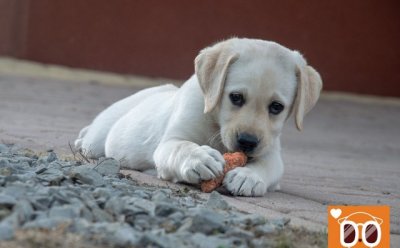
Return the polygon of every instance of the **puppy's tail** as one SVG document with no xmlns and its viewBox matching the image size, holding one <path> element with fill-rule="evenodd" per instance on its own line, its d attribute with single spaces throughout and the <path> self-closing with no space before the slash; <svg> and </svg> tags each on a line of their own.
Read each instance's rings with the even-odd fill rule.
<svg viewBox="0 0 400 248">
<path fill-rule="evenodd" d="M 82 150 L 82 145 L 83 139 L 86 134 L 88 131 L 90 127 L 90 125 L 87 126 L 81 129 L 81 131 L 79 133 L 78 137 L 75 141 L 74 144 L 76 149 L 78 150 Z"/>
</svg>

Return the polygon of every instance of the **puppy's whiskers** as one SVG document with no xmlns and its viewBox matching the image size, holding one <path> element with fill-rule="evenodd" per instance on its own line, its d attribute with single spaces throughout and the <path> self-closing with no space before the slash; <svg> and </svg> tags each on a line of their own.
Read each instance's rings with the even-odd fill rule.
<svg viewBox="0 0 400 248">
<path fill-rule="evenodd" d="M 221 146 L 222 142 L 221 132 L 219 131 L 215 132 L 208 140 L 208 145 L 209 143 L 211 147 L 217 147 Z"/>
</svg>

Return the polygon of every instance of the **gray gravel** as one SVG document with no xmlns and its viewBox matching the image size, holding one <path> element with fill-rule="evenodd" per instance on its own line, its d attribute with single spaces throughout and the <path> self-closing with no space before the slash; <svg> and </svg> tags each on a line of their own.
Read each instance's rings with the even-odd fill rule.
<svg viewBox="0 0 400 248">
<path fill-rule="evenodd" d="M 259 215 L 243 213 L 233 208 L 216 192 L 210 193 L 208 201 L 198 197 L 198 191 L 190 189 L 184 190 L 175 190 L 153 186 L 141 185 L 119 173 L 120 167 L 119 162 L 109 158 L 89 163 L 62 160 L 52 151 L 48 151 L 46 155 L 38 156 L 33 153 L 18 149 L 10 145 L 0 144 L 0 240 L 12 240 L 17 230 L 31 229 L 50 230 L 65 226 L 64 232 L 81 235 L 89 242 L 106 244 L 110 246 L 162 247 L 273 247 L 277 245 L 269 236 L 278 233 L 289 223 L 287 219 L 268 220 Z"/>
</svg>

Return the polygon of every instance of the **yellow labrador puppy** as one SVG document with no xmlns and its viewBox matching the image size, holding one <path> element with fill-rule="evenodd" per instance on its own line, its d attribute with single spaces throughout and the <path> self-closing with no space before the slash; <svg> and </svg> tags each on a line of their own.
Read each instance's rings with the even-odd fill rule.
<svg viewBox="0 0 400 248">
<path fill-rule="evenodd" d="M 253 196 L 262 196 L 269 190 L 277 190 L 284 168 L 280 153 L 280 136 L 284 123 L 293 112 L 297 128 L 301 131 L 304 115 L 313 108 L 319 96 L 322 85 L 320 76 L 297 51 L 290 50 L 276 43 L 262 40 L 233 38 L 216 44 L 201 51 L 195 60 L 195 74 L 179 88 L 172 85 L 167 85 L 146 89 L 115 103 L 99 114 L 91 124 L 83 129 L 75 143 L 76 147 L 94 157 L 104 156 L 111 157 L 121 161 L 122 166 L 136 170 L 143 170 L 155 167 L 160 178 L 177 182 L 184 182 L 194 184 L 214 178 L 223 172 L 224 160 L 221 154 L 227 151 L 244 151 L 250 159 L 246 167 L 234 169 L 227 174 L 222 185 L 234 195 Z"/>
</svg>

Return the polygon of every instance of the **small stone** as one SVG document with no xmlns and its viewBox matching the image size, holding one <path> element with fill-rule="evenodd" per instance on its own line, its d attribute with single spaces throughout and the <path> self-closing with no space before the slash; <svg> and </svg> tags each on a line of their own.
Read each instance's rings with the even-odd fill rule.
<svg viewBox="0 0 400 248">
<path fill-rule="evenodd" d="M 152 215 L 153 215 L 155 208 L 155 203 L 154 203 L 151 201 L 144 199 L 134 197 L 130 197 L 130 198 L 127 202 L 127 204 L 132 205 L 132 204 L 137 207 L 149 214 Z"/>
<path fill-rule="evenodd" d="M 262 236 L 266 234 L 270 234 L 275 232 L 278 230 L 271 224 L 267 223 L 263 225 L 259 225 L 255 227 L 254 231 L 256 236 Z"/>
<path fill-rule="evenodd" d="M 48 168 L 48 169 L 44 171 L 36 177 L 43 181 L 47 182 L 50 184 L 55 185 L 59 185 L 61 181 L 65 178 L 63 173 L 61 170 L 53 168 Z"/>
<path fill-rule="evenodd" d="M 118 188 L 120 192 L 121 191 L 134 191 L 136 187 L 136 186 L 133 185 L 132 182 L 128 181 L 128 182 L 124 179 L 119 179 L 117 180 L 115 179 L 111 181 L 111 186 L 114 188 Z"/>
<path fill-rule="evenodd" d="M 209 196 L 209 198 L 206 203 L 206 207 L 217 209 L 227 210 L 231 208 L 230 207 L 229 205 L 217 191 L 213 191 Z"/>
<path fill-rule="evenodd" d="M 156 233 L 146 232 L 137 243 L 136 242 L 137 247 L 180 247 L 176 245 L 176 242 L 173 242 L 169 236 L 157 234 Z"/>
<path fill-rule="evenodd" d="M 32 150 L 26 148 L 24 149 L 18 150 L 17 152 L 23 156 L 36 160 L 38 159 L 38 157 L 36 153 Z"/>
<path fill-rule="evenodd" d="M 229 239 L 225 239 L 213 236 L 207 236 L 202 233 L 194 233 L 190 238 L 190 239 L 193 243 L 193 247 L 205 248 L 214 247 L 237 247 L 232 244 Z"/>
<path fill-rule="evenodd" d="M 285 226 L 290 222 L 290 218 L 281 218 L 277 219 L 269 220 L 269 224 L 270 222 L 271 224 L 276 226 L 277 228 L 281 228 L 281 229 Z"/>
<path fill-rule="evenodd" d="M 30 220 L 32 217 L 34 213 L 34 210 L 31 204 L 28 200 L 24 199 L 20 200 L 19 200 L 13 209 L 13 212 L 18 214 L 18 219 L 20 223 L 21 224 L 22 224 Z"/>
<path fill-rule="evenodd" d="M 29 166 L 32 165 L 32 164 L 34 160 L 34 159 L 24 156 L 19 156 L 14 158 L 16 159 L 20 162 L 18 163 L 26 163 L 27 167 L 31 167 Z"/>
<path fill-rule="evenodd" d="M 10 166 L 9 162 L 7 158 L 0 158 L 0 168 L 6 168 Z"/>
<path fill-rule="evenodd" d="M 104 210 L 111 214 L 116 216 L 120 214 L 121 213 L 123 208 L 124 208 L 125 202 L 123 198 L 121 198 L 114 196 L 116 197 L 112 197 L 105 202 Z"/>
<path fill-rule="evenodd" d="M 99 208 L 99 207 L 96 202 L 92 194 L 88 192 L 84 191 L 86 192 L 81 192 L 80 197 L 79 197 L 85 204 L 85 205 L 91 209 L 94 209 Z"/>
<path fill-rule="evenodd" d="M 179 202 L 180 204 L 189 208 L 194 208 L 197 204 L 195 199 L 191 196 L 184 196 L 186 197 L 181 197 L 179 198 Z"/>
<path fill-rule="evenodd" d="M 19 219 L 20 217 L 17 212 L 12 211 L 12 212 L 1 221 L 1 223 L 7 223 L 7 225 L 9 225 L 15 228 L 20 226 L 20 219 Z"/>
<path fill-rule="evenodd" d="M 54 197 L 52 197 L 39 195 L 37 196 L 33 196 L 30 200 L 31 203 L 34 208 L 38 210 L 47 210 L 51 203 L 54 202 Z"/>
<path fill-rule="evenodd" d="M 3 207 L 11 209 L 17 202 L 16 198 L 12 196 L 5 194 L 0 194 L 0 207 Z"/>
<path fill-rule="evenodd" d="M 163 218 L 165 219 L 160 218 L 159 221 L 158 225 L 167 233 L 172 233 L 176 232 L 177 229 L 180 225 L 180 223 L 176 223 L 176 222 L 169 218 Z"/>
<path fill-rule="evenodd" d="M 47 229 L 53 229 L 62 224 L 70 224 L 71 222 L 71 220 L 67 218 L 41 218 L 39 219 L 35 219 L 34 221 L 28 222 L 25 224 L 23 226 L 24 229 L 34 228 Z"/>
<path fill-rule="evenodd" d="M 98 188 L 94 189 L 93 193 L 92 193 L 94 198 L 98 198 L 102 197 L 107 199 L 111 197 L 112 196 L 116 196 L 114 191 L 112 193 L 113 189 L 106 187 L 100 187 L 102 188 Z"/>
<path fill-rule="evenodd" d="M 100 239 L 111 247 L 132 247 L 130 246 L 138 247 L 140 246 L 136 246 L 142 235 L 134 230 L 132 227 L 125 223 L 117 223 L 119 222 L 109 223 L 104 222 L 98 223 L 88 223 L 84 220 L 80 220 L 74 222 L 71 226 L 71 230 L 87 237 L 94 237 L 98 240 Z"/>
<path fill-rule="evenodd" d="M 228 236 L 234 237 L 242 239 L 250 239 L 254 238 L 254 234 L 252 232 L 244 230 L 240 228 L 234 227 L 233 227 L 227 231 L 226 234 Z"/>
<path fill-rule="evenodd" d="M 180 211 L 180 209 L 172 204 L 166 203 L 157 203 L 155 207 L 155 215 L 158 216 L 162 217 L 166 217 L 178 211 Z"/>
<path fill-rule="evenodd" d="M 276 241 L 269 239 L 263 238 L 259 238 L 261 239 L 255 239 L 251 240 L 252 247 L 293 247 L 291 246 L 286 244 L 282 245 L 277 243 Z"/>
<path fill-rule="evenodd" d="M 69 231 L 76 233 L 78 233 L 85 236 L 86 235 L 90 232 L 89 230 L 92 224 L 85 219 L 81 218 L 76 218 L 75 220 L 74 218 L 68 228 Z"/>
<path fill-rule="evenodd" d="M 144 214 L 146 215 L 153 214 L 155 206 L 154 203 L 147 200 L 134 197 L 124 196 L 122 197 L 113 197 L 109 199 L 106 203 L 105 208 L 106 211 L 115 215 L 123 214 L 126 215 L 133 215 Z"/>
<path fill-rule="evenodd" d="M 264 216 L 257 214 L 243 214 L 238 217 L 232 220 L 232 223 L 235 224 L 243 225 L 248 226 L 254 226 L 264 224 L 266 223 L 266 220 Z"/>
<path fill-rule="evenodd" d="M 26 182 L 35 178 L 36 176 L 36 174 L 34 172 L 30 171 L 27 172 L 23 174 L 18 175 L 18 177 L 19 181 L 24 182 Z"/>
<path fill-rule="evenodd" d="M 102 177 L 96 170 L 80 166 L 72 169 L 71 177 L 75 179 L 78 179 L 81 183 L 96 186 L 96 187 L 104 185 L 105 183 Z"/>
<path fill-rule="evenodd" d="M 43 219 L 48 218 L 48 214 L 47 210 L 37 210 L 33 212 L 31 221 L 34 220 Z"/>
<path fill-rule="evenodd" d="M 6 145 L 4 144 L 0 144 L 0 153 L 4 154 L 5 153 L 9 153 L 10 148 Z"/>
<path fill-rule="evenodd" d="M 184 223 L 179 229 L 180 231 L 187 230 L 194 233 L 199 232 L 206 234 L 221 233 L 226 231 L 224 220 L 225 220 L 224 216 L 213 211 L 203 208 L 196 208 L 192 214 L 192 217 L 187 218 Z"/>
<path fill-rule="evenodd" d="M 37 167 L 35 171 L 36 174 L 40 174 L 47 170 L 47 167 L 45 165 L 41 165 Z"/>
<path fill-rule="evenodd" d="M 14 238 L 15 232 L 13 226 L 8 223 L 4 222 L 0 222 L 0 240 L 12 240 L 10 239 Z"/>
<path fill-rule="evenodd" d="M 131 219 L 126 221 L 128 223 L 135 227 L 134 228 L 143 232 L 144 231 L 152 230 L 155 226 L 159 227 L 158 226 L 159 219 L 154 218 L 150 216 L 147 214 L 138 214 L 134 216 L 133 215 Z"/>
<path fill-rule="evenodd" d="M 25 183 L 17 182 L 13 182 L 6 185 L 8 186 L 4 188 L 3 191 L 4 194 L 17 198 L 20 198 L 27 194 L 28 192 L 32 190 L 32 187 L 29 185 Z"/>
<path fill-rule="evenodd" d="M 79 206 L 67 205 L 63 205 L 65 206 L 56 206 L 51 208 L 49 212 L 49 217 L 52 218 L 62 218 L 69 219 L 81 217 L 80 216 L 81 208 L 80 210 Z"/>
<path fill-rule="evenodd" d="M 9 176 L 13 174 L 13 169 L 11 167 L 1 166 L 0 169 L 0 175 L 3 176 Z M 2 160 L 4 165 L 7 161 L 8 164 L 8 161 L 6 160 Z"/>
<path fill-rule="evenodd" d="M 170 215 L 169 214 L 169 219 L 173 220 L 176 223 L 180 223 L 184 218 L 185 217 L 182 211 L 177 211 L 179 212 L 175 212 Z"/>
<path fill-rule="evenodd" d="M 168 235 L 174 243 L 172 246 L 173 247 L 184 247 L 188 248 L 195 247 L 200 247 L 200 245 L 196 244 L 197 243 L 193 241 L 193 236 L 195 235 L 197 235 L 190 232 L 184 231 L 179 231 L 181 232 L 177 232 L 169 233 Z M 212 236 L 206 236 L 203 234 L 199 233 L 201 236 L 207 238 Z M 210 247 L 218 247 L 213 245 L 211 246 L 207 246 Z M 205 243 L 207 242 L 202 242 Z"/>
<path fill-rule="evenodd" d="M 80 196 L 72 194 L 71 192 L 66 190 L 65 188 L 58 187 L 56 188 L 50 188 L 49 193 L 52 197 L 52 205 L 60 205 L 69 204 L 76 200 Z M 81 204 L 83 203 L 78 202 Z"/>
<path fill-rule="evenodd" d="M 149 215 L 149 213 L 145 210 L 143 210 L 143 209 L 133 205 L 126 205 L 128 206 L 124 206 L 121 211 L 120 214 L 124 215 L 126 217 L 126 221 L 129 223 L 131 223 L 135 218 L 135 216 L 140 215 Z"/>
<path fill-rule="evenodd" d="M 96 202 L 98 206 L 102 209 L 105 209 L 106 203 L 107 203 L 109 199 L 108 198 L 100 197 L 96 199 Z"/>
<path fill-rule="evenodd" d="M 14 157 L 10 158 L 9 157 L 8 161 L 13 164 L 18 164 L 20 162 L 18 158 Z"/>
<path fill-rule="evenodd" d="M 158 202 L 165 202 L 170 200 L 169 194 L 166 191 L 162 190 L 156 190 L 152 195 L 151 199 L 153 200 L 151 201 Z"/>
<path fill-rule="evenodd" d="M 107 240 L 112 243 L 119 247 L 123 247 L 136 244 L 139 243 L 139 242 L 141 235 L 138 235 L 136 231 L 131 227 L 128 225 L 123 225 L 121 226 L 116 228 L 116 230 L 112 234 L 108 236 Z"/>
<path fill-rule="evenodd" d="M 80 215 L 83 219 L 84 218 L 89 221 L 93 221 L 95 219 L 92 211 L 91 211 L 83 205 L 81 209 L 80 210 Z"/>
<path fill-rule="evenodd" d="M 48 155 L 46 159 L 47 163 L 50 163 L 58 159 L 56 153 L 55 153 L 51 150 Z"/>
<path fill-rule="evenodd" d="M 150 197 L 150 193 L 146 192 L 148 191 L 142 190 L 135 190 L 134 192 L 134 196 L 136 196 L 140 198 L 147 199 L 151 198 Z"/>
<path fill-rule="evenodd" d="M 47 168 L 50 169 L 54 169 L 62 171 L 62 164 L 57 160 L 55 161 L 50 162 L 52 163 L 47 164 Z"/>
<path fill-rule="evenodd" d="M 11 209 L 5 208 L 1 208 L 0 206 L 0 221 L 6 217 L 10 215 L 11 211 Z"/>
<path fill-rule="evenodd" d="M 116 160 L 112 158 L 100 158 L 97 164 L 94 168 L 94 169 L 102 175 L 104 176 L 109 175 L 116 175 L 119 173 L 120 169 L 120 163 Z"/>
<path fill-rule="evenodd" d="M 4 178 L 4 182 L 8 184 L 8 183 L 12 183 L 20 181 L 19 180 L 19 176 L 15 175 L 9 175 L 11 176 L 7 176 Z"/>
<path fill-rule="evenodd" d="M 93 215 L 94 221 L 99 222 L 110 222 L 114 221 L 114 218 L 107 212 L 99 208 L 95 208 L 97 209 L 92 209 L 92 213 Z"/>
<path fill-rule="evenodd" d="M 13 174 L 18 176 L 22 174 L 24 174 L 28 172 L 31 172 L 31 168 L 27 162 L 19 162 L 15 164 L 12 164 L 10 168 L 12 169 L 13 173 Z"/>
</svg>

